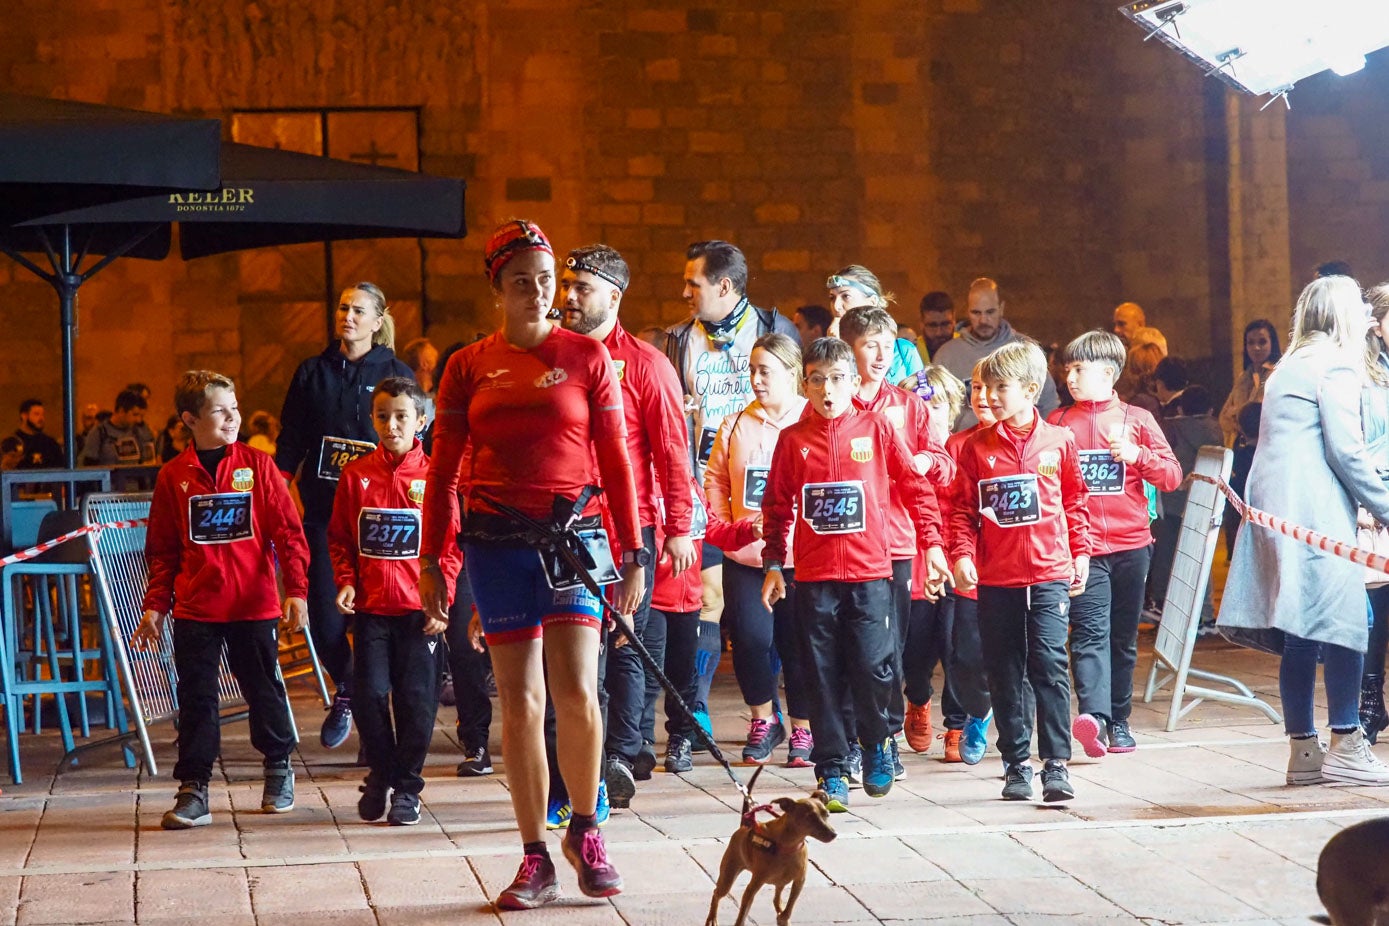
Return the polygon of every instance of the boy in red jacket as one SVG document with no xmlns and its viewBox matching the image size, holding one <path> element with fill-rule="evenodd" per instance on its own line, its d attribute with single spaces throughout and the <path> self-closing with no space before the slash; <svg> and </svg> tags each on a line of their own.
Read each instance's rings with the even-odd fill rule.
<svg viewBox="0 0 1389 926">
<path fill-rule="evenodd" d="M 959 470 L 949 514 L 949 543 L 957 587 L 963 594 L 977 586 L 979 628 L 1005 771 L 1004 800 L 1031 800 L 1033 771 L 1029 762 L 1032 727 L 1025 695 L 1028 681 L 1035 696 L 1044 801 L 1055 802 L 1074 798 L 1066 766 L 1071 753 L 1066 643 L 1070 597 L 1084 589 L 1089 568 L 1090 543 L 1085 484 L 1081 475 L 1075 440 L 1068 430 L 1045 423 L 1034 406 L 1048 371 L 1045 355 L 1033 341 L 1015 341 L 997 349 L 978 368 L 997 424 L 975 431 L 959 450 Z"/>
<path fill-rule="evenodd" d="M 232 380 L 212 371 L 190 371 L 181 377 L 175 389 L 175 408 L 193 438 L 185 450 L 159 470 L 151 504 L 146 539 L 148 581 L 142 621 L 132 636 L 131 646 L 140 651 L 160 644 L 165 618 L 172 607 L 174 662 L 178 677 L 178 757 L 173 774 L 181 783 L 174 806 L 160 821 L 165 830 L 209 825 L 208 782 L 220 749 L 219 664 L 223 648 L 247 705 L 252 745 L 264 756 L 263 813 L 285 813 L 294 807 L 294 777 L 289 758 L 298 740 L 278 667 L 277 623 L 297 631 L 306 627 L 308 550 L 299 515 L 270 455 L 237 442 L 241 421 Z M 279 562 L 287 596 L 281 607 L 274 570 Z"/>
<path fill-rule="evenodd" d="M 1110 332 L 1096 330 L 1083 334 L 1065 347 L 1062 359 L 1075 405 L 1053 411 L 1047 421 L 1067 428 L 1075 435 L 1082 474 L 1088 489 L 1093 556 L 1087 585 L 1071 604 L 1070 660 L 1080 712 L 1072 724 L 1073 735 L 1092 759 L 1137 749 L 1129 727 L 1138 628 L 1154 541 L 1149 525 L 1145 480 L 1164 493 L 1175 490 L 1182 480 L 1182 469 L 1156 421 L 1148 411 L 1119 401 L 1113 388 L 1127 358 L 1122 340 Z"/>
<path fill-rule="evenodd" d="M 424 426 L 425 395 L 413 378 L 387 377 L 373 388 L 372 423 L 380 442 L 374 450 L 343 467 L 328 529 L 328 544 L 337 587 L 336 606 L 343 615 L 355 615 L 353 706 L 369 770 L 357 805 L 360 818 L 375 822 L 386 812 L 387 794 L 390 790 L 389 825 L 415 825 L 420 819 L 421 774 L 430 744 L 438 705 L 437 650 L 447 623 L 424 615 L 418 592 L 421 513 L 429 461 L 416 434 Z M 454 590 L 462 556 L 456 543 L 447 542 L 439 558 L 447 589 Z"/>
<path fill-rule="evenodd" d="M 765 576 L 762 601 L 769 610 L 787 592 L 782 570 L 793 516 L 804 521 L 795 532 L 796 617 L 804 661 L 811 676 L 810 721 L 815 743 L 811 757 L 831 811 L 844 812 L 848 807 L 847 762 L 849 751 L 841 694 L 846 682 L 852 696 L 855 724 L 864 755 L 863 788 L 872 798 L 888 794 L 894 779 L 889 710 L 896 678 L 894 632 L 888 617 L 892 604 L 888 502 L 895 483 L 930 560 L 939 555 L 941 524 L 934 493 L 914 467 L 911 455 L 885 416 L 853 407 L 859 380 L 851 347 L 834 337 L 812 342 L 804 355 L 806 389 L 814 412 L 782 432 L 775 450 L 763 500 Z M 932 574 L 927 580 L 933 585 L 944 578 Z"/>
</svg>

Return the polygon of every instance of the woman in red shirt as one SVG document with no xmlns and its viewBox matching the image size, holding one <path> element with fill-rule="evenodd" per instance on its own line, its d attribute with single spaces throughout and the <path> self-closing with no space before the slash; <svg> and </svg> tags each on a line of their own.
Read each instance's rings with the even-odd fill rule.
<svg viewBox="0 0 1389 926">
<path fill-rule="evenodd" d="M 439 380 L 432 461 L 426 485 L 422 548 L 421 599 L 428 616 L 447 623 L 446 583 L 438 564 L 460 488 L 464 506 L 461 535 L 471 588 L 491 653 L 502 713 L 508 784 L 526 855 L 515 879 L 496 899 L 501 909 L 525 909 L 555 900 L 560 892 L 544 838 L 548 776 L 543 735 L 546 677 L 557 713 L 558 759 L 575 809 L 562 845 L 586 896 L 605 897 L 620 892 L 623 880 L 609 861 L 595 819 L 602 741 L 597 678 L 601 602 L 585 588 L 552 590 L 537 552 L 526 543 L 524 528 L 502 515 L 492 502 L 502 502 L 541 522 L 553 522 L 556 498 L 574 501 L 585 487 L 601 480 L 623 557 L 617 607 L 630 615 L 642 598 L 645 572 L 633 477 L 626 450 L 622 400 L 610 356 L 601 342 L 567 331 L 548 319 L 555 292 L 554 250 L 535 224 L 515 219 L 496 229 L 485 248 L 485 265 L 503 313 L 502 329 L 454 354 Z M 582 532 L 600 528 L 597 498 L 589 500 L 576 527 Z"/>
</svg>

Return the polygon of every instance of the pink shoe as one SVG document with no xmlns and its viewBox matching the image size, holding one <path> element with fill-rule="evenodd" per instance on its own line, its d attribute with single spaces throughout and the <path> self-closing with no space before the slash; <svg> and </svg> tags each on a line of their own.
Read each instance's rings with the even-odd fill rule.
<svg viewBox="0 0 1389 926">
<path fill-rule="evenodd" d="M 1108 745 L 1104 722 L 1092 714 L 1080 714 L 1074 720 L 1072 726 L 1072 735 L 1081 745 L 1086 755 L 1091 758 L 1103 758 L 1108 752 Z"/>
<path fill-rule="evenodd" d="M 607 858 L 605 845 L 600 831 L 596 826 L 585 830 L 581 833 L 572 826 L 566 832 L 562 842 L 563 852 L 566 858 L 576 870 L 581 891 L 585 896 L 599 898 L 612 896 L 621 892 L 623 885 L 621 876 Z"/>
<path fill-rule="evenodd" d="M 788 768 L 805 768 L 813 765 L 810 758 L 813 747 L 813 738 L 811 732 L 808 728 L 792 727 L 789 743 L 786 766 Z"/>
<path fill-rule="evenodd" d="M 496 898 L 496 906 L 503 910 L 520 910 L 538 907 L 558 899 L 560 892 L 553 863 L 548 855 L 528 854 L 524 858 L 514 881 Z"/>
</svg>

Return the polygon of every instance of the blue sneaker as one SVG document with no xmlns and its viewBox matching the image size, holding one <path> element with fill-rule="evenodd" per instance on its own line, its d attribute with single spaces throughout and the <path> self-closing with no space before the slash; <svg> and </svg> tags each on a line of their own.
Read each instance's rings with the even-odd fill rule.
<svg viewBox="0 0 1389 926">
<path fill-rule="evenodd" d="M 320 742 L 325 749 L 334 749 L 342 745 L 350 734 L 352 723 L 351 697 L 339 690 L 334 697 L 320 731 Z"/>
<path fill-rule="evenodd" d="M 840 813 L 848 811 L 849 797 L 848 781 L 844 778 L 835 776 L 819 779 L 817 785 L 827 795 L 826 808 L 830 813 Z"/>
<path fill-rule="evenodd" d="M 960 747 L 960 755 L 963 762 L 968 765 L 976 765 L 982 760 L 987 748 L 987 731 L 994 712 L 991 710 L 982 718 L 967 717 Z"/>
<path fill-rule="evenodd" d="M 871 797 L 883 797 L 890 792 L 895 776 L 895 772 L 892 759 L 892 740 L 889 738 L 874 745 L 872 749 L 864 751 L 863 775 L 862 789 Z"/>
<path fill-rule="evenodd" d="M 565 829 L 569 826 L 572 815 L 572 805 L 567 801 L 551 800 L 548 805 L 546 821 L 547 830 Z M 605 797 L 600 784 L 600 808 L 606 804 Z"/>
<path fill-rule="evenodd" d="M 711 741 L 713 737 L 711 719 L 706 709 L 698 708 L 692 712 L 696 721 Z M 692 752 L 708 752 L 707 746 L 702 738 L 691 736 L 690 741 Z"/>
<path fill-rule="evenodd" d="M 608 820 L 610 816 L 611 810 L 608 794 L 606 781 L 600 778 L 598 788 L 595 815 L 596 824 L 600 827 L 604 825 Z"/>
</svg>

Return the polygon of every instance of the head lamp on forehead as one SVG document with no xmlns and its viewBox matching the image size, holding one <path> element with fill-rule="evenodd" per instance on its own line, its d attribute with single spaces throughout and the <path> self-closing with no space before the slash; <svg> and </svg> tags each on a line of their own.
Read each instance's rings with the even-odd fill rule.
<svg viewBox="0 0 1389 926">
<path fill-rule="evenodd" d="M 505 265 L 518 254 L 526 251 L 539 250 L 553 255 L 552 246 L 538 225 L 519 220 L 504 223 L 495 231 L 486 244 L 484 262 L 488 278 L 494 283 Z"/>
<path fill-rule="evenodd" d="M 608 282 L 622 292 L 627 288 L 627 284 L 619 279 L 613 274 L 590 263 L 585 261 L 581 258 L 569 256 L 565 263 L 566 268 L 573 271 L 590 273 Z"/>
<path fill-rule="evenodd" d="M 870 287 L 864 283 L 856 279 L 835 274 L 828 277 L 826 287 L 830 291 L 842 288 L 853 288 L 871 297 L 876 298 L 878 294 Z"/>
</svg>

